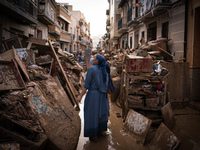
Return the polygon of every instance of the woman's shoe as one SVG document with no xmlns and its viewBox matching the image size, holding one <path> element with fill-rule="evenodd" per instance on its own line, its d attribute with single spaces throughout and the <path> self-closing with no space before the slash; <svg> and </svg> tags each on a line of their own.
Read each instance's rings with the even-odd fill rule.
<svg viewBox="0 0 200 150">
<path fill-rule="evenodd" d="M 89 137 L 89 140 L 95 142 L 97 141 L 97 137 L 96 136 L 94 137 Z"/>
</svg>

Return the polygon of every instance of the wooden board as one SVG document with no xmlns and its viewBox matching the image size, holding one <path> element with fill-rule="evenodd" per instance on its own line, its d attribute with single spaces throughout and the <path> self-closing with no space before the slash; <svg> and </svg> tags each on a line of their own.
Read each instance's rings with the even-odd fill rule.
<svg viewBox="0 0 200 150">
<path fill-rule="evenodd" d="M 30 81 L 29 76 L 27 72 L 26 67 L 22 61 L 17 53 L 17 52 L 13 46 L 12 49 L 13 47 L 14 58 L 20 68 L 25 76 L 26 80 L 29 81 Z"/>
<path fill-rule="evenodd" d="M 11 62 L 0 62 L 0 91 L 6 90 L 23 89 L 26 87 L 24 82 L 19 71 L 16 63 L 15 60 L 12 59 Z"/>
<path fill-rule="evenodd" d="M 173 128 L 174 128 L 176 124 L 175 125 L 175 120 L 172 109 L 171 104 L 169 101 L 165 106 L 161 108 L 162 115 L 164 124 L 171 130 L 173 130 Z"/>
<path fill-rule="evenodd" d="M 9 50 L 1 54 L 0 55 L 0 61 L 9 62 L 11 62 L 11 59 L 15 58 L 14 57 L 14 55 L 13 50 Z"/>
<path fill-rule="evenodd" d="M 32 110 L 35 115 L 39 119 L 41 126 L 44 130 L 48 138 L 57 148 L 53 148 L 56 149 L 75 149 L 76 144 L 78 141 L 80 133 L 81 125 L 81 121 L 77 111 L 72 106 L 68 96 L 64 90 L 63 89 L 58 80 L 59 79 L 54 80 L 54 78 L 50 76 L 48 80 L 44 80 L 36 82 L 34 87 L 30 87 L 27 89 L 31 91 L 29 98 L 27 102 L 30 106 Z M 47 93 L 48 90 L 48 95 Z"/>
<path fill-rule="evenodd" d="M 141 142 L 142 145 L 144 145 L 146 137 L 150 128 L 152 122 L 153 121 L 149 119 L 139 113 L 138 113 L 135 111 L 130 109 L 124 125 L 131 133 L 131 136 L 132 134 L 134 138 L 140 142 Z"/>
<path fill-rule="evenodd" d="M 167 68 L 170 73 L 168 76 L 168 83 L 167 90 L 170 94 L 170 102 L 184 102 L 188 100 L 189 98 L 189 63 L 185 62 L 177 62 L 169 63 L 165 62 L 167 63 L 161 63 L 162 66 L 166 68 Z"/>
<path fill-rule="evenodd" d="M 45 45 L 47 42 L 47 40 L 35 38 L 30 37 L 32 38 L 29 38 L 28 42 L 32 42 L 30 43 L 35 44 Z"/>
<path fill-rule="evenodd" d="M 166 126 L 162 123 L 157 130 L 155 135 L 151 141 L 149 145 L 150 150 L 173 150 L 171 149 L 175 150 L 177 149 L 180 143 L 180 141 Z"/>
<path fill-rule="evenodd" d="M 74 85 L 70 84 L 70 83 L 67 77 L 61 64 L 59 60 L 53 47 L 50 41 L 49 40 L 49 44 L 53 53 L 54 58 L 58 64 L 60 69 L 62 73 L 63 78 L 64 77 L 66 85 L 66 88 L 70 98 L 74 104 L 76 104 L 77 109 L 80 110 L 80 108 L 78 102 L 76 100 L 75 94 L 72 87 Z"/>
</svg>

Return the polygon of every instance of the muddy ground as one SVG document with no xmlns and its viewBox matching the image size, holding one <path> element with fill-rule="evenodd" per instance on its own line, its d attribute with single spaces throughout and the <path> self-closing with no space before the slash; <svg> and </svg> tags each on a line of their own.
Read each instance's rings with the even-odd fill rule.
<svg viewBox="0 0 200 150">
<path fill-rule="evenodd" d="M 92 149 L 100 150 L 104 149 L 109 150 L 148 150 L 148 143 L 146 142 L 144 147 L 132 137 L 131 136 L 126 130 L 123 126 L 122 118 L 115 114 L 120 113 L 121 115 L 121 109 L 117 106 L 115 102 L 110 102 L 110 115 L 109 119 L 108 126 L 107 136 L 103 137 L 98 137 L 98 141 L 96 142 L 90 142 L 88 138 L 84 137 L 83 138 L 84 119 L 83 114 L 84 100 L 84 96 L 80 105 L 81 110 L 79 114 L 82 122 L 81 125 L 81 133 L 79 139 L 78 145 L 77 146 L 77 150 L 94 150 Z M 181 142 L 181 143 L 178 148 L 178 150 L 188 150 L 188 148 L 193 150 L 197 150 L 200 149 L 199 145 L 200 141 L 200 112 L 191 108 L 187 106 L 186 107 L 178 108 L 173 108 L 174 117 L 176 122 L 176 127 L 177 128 L 172 131 L 177 135 Z M 146 141 L 148 141 L 154 136 L 155 132 L 151 132 L 147 137 Z"/>
<path fill-rule="evenodd" d="M 90 143 L 89 138 L 83 136 L 83 131 L 84 125 L 83 127 L 84 121 L 83 113 L 84 101 L 85 97 L 83 97 L 82 102 L 80 105 L 81 110 L 79 115 L 80 115 L 82 123 L 81 124 L 81 133 L 79 139 L 78 145 L 77 146 L 77 150 L 108 150 L 148 150 L 148 147 L 137 144 L 136 140 L 127 133 L 123 127 L 122 119 L 121 117 L 117 117 L 116 113 L 120 113 L 121 115 L 121 109 L 117 106 L 115 102 L 110 102 L 110 115 L 109 119 L 108 126 L 107 136 L 103 137 L 104 136 L 98 137 L 98 142 L 91 142 Z"/>
</svg>

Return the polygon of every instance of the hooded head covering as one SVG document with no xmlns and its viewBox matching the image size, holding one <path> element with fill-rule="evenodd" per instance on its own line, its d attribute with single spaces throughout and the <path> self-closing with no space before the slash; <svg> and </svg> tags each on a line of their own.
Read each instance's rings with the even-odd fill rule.
<svg viewBox="0 0 200 150">
<path fill-rule="evenodd" d="M 96 58 L 97 58 L 99 62 L 98 65 L 101 69 L 103 74 L 103 81 L 106 82 L 107 73 L 106 68 L 107 63 L 105 59 L 102 55 L 98 54 L 96 54 Z"/>
</svg>

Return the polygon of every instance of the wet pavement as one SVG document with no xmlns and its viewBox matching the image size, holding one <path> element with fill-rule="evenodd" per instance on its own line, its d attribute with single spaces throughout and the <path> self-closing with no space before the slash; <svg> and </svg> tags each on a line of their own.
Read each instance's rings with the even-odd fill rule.
<svg viewBox="0 0 200 150">
<path fill-rule="evenodd" d="M 146 146 L 139 145 L 133 137 L 132 137 L 127 133 L 125 131 L 123 127 L 122 117 L 117 117 L 117 115 L 115 114 L 120 113 L 121 115 L 121 109 L 117 106 L 115 102 L 110 102 L 110 115 L 108 124 L 108 128 L 107 135 L 98 137 L 98 138 L 97 142 L 90 142 L 88 137 L 84 137 L 83 135 L 84 121 L 83 113 L 84 102 L 85 96 L 84 96 L 80 105 L 80 108 L 81 110 L 79 114 L 81 119 L 81 133 L 79 139 L 78 145 L 77 146 L 77 150 L 122 150 L 148 150 L 148 147 Z"/>
</svg>

